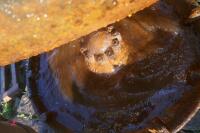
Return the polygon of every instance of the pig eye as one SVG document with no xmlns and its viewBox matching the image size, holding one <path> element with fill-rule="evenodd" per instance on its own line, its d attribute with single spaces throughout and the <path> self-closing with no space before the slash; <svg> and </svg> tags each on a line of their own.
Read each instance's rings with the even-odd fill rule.
<svg viewBox="0 0 200 133">
<path fill-rule="evenodd" d="M 114 52 L 112 48 L 110 46 L 105 52 L 105 54 L 109 57 L 113 56 L 114 54 Z"/>
<path fill-rule="evenodd" d="M 112 45 L 115 46 L 119 46 L 119 40 L 117 38 L 113 38 L 115 39 L 112 39 Z"/>
<path fill-rule="evenodd" d="M 103 54 L 95 54 L 94 57 L 97 62 L 103 61 Z"/>
</svg>

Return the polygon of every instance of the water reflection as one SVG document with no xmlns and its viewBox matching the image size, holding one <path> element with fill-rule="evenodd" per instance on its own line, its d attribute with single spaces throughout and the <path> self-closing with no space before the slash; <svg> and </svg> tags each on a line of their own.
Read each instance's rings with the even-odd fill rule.
<svg viewBox="0 0 200 133">
<path fill-rule="evenodd" d="M 119 132 L 124 130 L 135 129 L 143 126 L 154 117 L 158 115 L 180 97 L 182 93 L 190 88 L 185 82 L 187 69 L 194 60 L 195 51 L 193 47 L 188 41 L 192 35 L 180 23 L 177 16 L 173 13 L 171 8 L 161 1 L 156 5 L 137 14 L 134 17 L 128 18 L 79 39 L 40 57 L 39 77 L 37 82 L 40 96 L 48 110 L 54 111 L 58 112 L 58 121 L 62 123 L 67 127 L 75 131 L 96 132 Z"/>
</svg>

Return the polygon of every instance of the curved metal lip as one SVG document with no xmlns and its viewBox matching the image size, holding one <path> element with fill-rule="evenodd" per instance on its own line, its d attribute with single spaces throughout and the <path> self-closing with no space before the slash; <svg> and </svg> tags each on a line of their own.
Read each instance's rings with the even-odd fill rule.
<svg viewBox="0 0 200 133">
<path fill-rule="evenodd" d="M 192 118 L 197 112 L 200 108 L 200 77 L 197 81 L 193 82 L 188 81 L 188 85 L 192 86 L 192 88 L 188 93 L 188 91 L 183 94 L 181 98 L 164 112 L 160 116 L 155 118 L 150 122 L 147 124 L 146 128 L 137 131 L 133 131 L 131 132 L 138 133 L 152 133 L 158 133 L 163 131 L 164 132 L 175 133 L 182 129 Z M 34 73 L 38 71 L 37 64 L 34 63 L 39 63 L 39 57 L 34 57 L 30 59 L 30 69 L 32 70 L 33 74 L 33 76 L 29 78 L 29 86 L 31 94 L 32 94 L 31 97 L 35 106 L 35 107 L 40 114 L 48 111 L 42 101 L 37 94 L 37 86 L 36 79 L 37 75 L 34 75 Z M 200 70 L 200 60 L 197 60 L 198 64 L 199 64 L 197 69 Z M 54 124 L 56 124 L 62 127 L 62 125 L 58 123 L 56 120 Z M 67 132 L 71 132 L 73 131 L 69 131 Z"/>
<path fill-rule="evenodd" d="M 193 86 L 193 88 L 190 92 L 186 93 L 172 106 L 165 111 L 162 115 L 158 117 L 153 119 L 147 126 L 146 128 L 141 130 L 135 131 L 136 133 L 151 132 L 156 131 L 156 133 L 163 132 L 175 133 L 179 131 L 193 118 L 200 108 L 200 87 L 198 84 L 197 86 Z M 189 99 L 191 100 L 188 100 Z"/>
<path fill-rule="evenodd" d="M 200 84 L 199 86 L 200 79 L 194 83 L 189 83 L 192 87 L 191 91 L 186 91 L 179 100 L 167 109 L 159 116 L 155 118 L 147 124 L 146 128 L 136 131 L 132 131 L 134 132 L 143 133 L 147 132 L 147 133 L 155 131 L 159 132 L 163 131 L 171 133 L 175 133 L 182 129 L 192 118 L 197 112 L 200 108 Z M 29 92 L 31 92 L 31 98 L 35 107 L 39 114 L 43 113 L 48 112 L 48 111 L 44 104 L 37 94 L 37 85 L 36 81 L 37 75 L 35 75 L 29 78 Z M 30 67 L 33 72 L 37 71 L 37 69 L 35 66 L 38 64 L 35 64 L 39 58 L 40 57 L 35 57 L 30 60 L 30 62 L 34 62 L 34 66 L 32 63 Z M 55 126 L 60 128 L 61 126 L 64 131 L 64 126 L 57 121 L 55 121 L 49 124 L 54 127 L 54 124 Z M 71 132 L 73 131 L 69 131 L 67 132 Z"/>
</svg>

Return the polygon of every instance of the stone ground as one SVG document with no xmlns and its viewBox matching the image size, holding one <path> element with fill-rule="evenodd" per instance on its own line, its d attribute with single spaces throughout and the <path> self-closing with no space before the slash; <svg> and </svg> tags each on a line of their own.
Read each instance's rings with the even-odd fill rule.
<svg viewBox="0 0 200 133">
<path fill-rule="evenodd" d="M 45 123 L 45 115 L 38 116 L 34 109 L 33 105 L 30 99 L 27 94 L 24 94 L 21 99 L 19 107 L 17 110 L 18 114 L 15 120 L 24 124 L 32 127 L 36 132 L 41 133 L 54 133 L 56 132 Z M 188 123 L 180 133 L 200 133 L 200 110 L 195 117 Z M 33 117 L 34 116 L 36 117 Z"/>
<path fill-rule="evenodd" d="M 36 111 L 35 111 L 32 103 L 28 95 L 26 94 L 24 94 L 21 99 L 19 106 L 17 110 L 18 115 L 15 118 L 16 121 L 21 123 L 25 125 L 27 125 L 33 128 L 36 132 L 41 133 L 54 133 L 54 130 L 48 126 L 45 122 L 45 114 L 40 116 L 39 117 Z"/>
</svg>

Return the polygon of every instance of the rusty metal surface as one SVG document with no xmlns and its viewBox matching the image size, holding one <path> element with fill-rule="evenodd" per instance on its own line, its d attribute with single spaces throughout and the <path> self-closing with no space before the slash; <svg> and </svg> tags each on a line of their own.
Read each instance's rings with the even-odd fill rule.
<svg viewBox="0 0 200 133">
<path fill-rule="evenodd" d="M 157 118 L 156 118 L 150 123 L 149 124 L 147 128 L 138 131 L 138 133 L 142 132 L 151 133 L 170 132 L 175 133 L 181 130 L 195 115 L 199 111 L 200 107 L 200 84 L 199 86 L 200 80 L 200 61 L 198 58 L 195 63 L 195 65 L 192 65 L 188 71 L 187 82 L 187 83 L 193 87 L 192 91 L 187 92 L 172 106 L 165 111 L 162 115 Z M 173 5 L 175 11 L 182 17 L 184 23 L 185 20 L 186 24 L 188 24 L 188 22 L 192 25 L 194 31 L 198 36 L 200 32 L 200 22 L 199 18 L 193 21 L 188 21 L 189 16 L 190 17 L 192 12 L 193 12 L 194 7 L 196 9 L 194 5 L 194 0 L 166 0 L 168 3 Z M 200 53 L 199 49 L 197 49 L 197 53 Z M 197 57 L 199 57 L 199 54 L 197 54 Z M 191 40 L 193 40 L 192 37 Z"/>
<path fill-rule="evenodd" d="M 123 36 L 124 32 L 128 34 L 132 23 L 125 24 L 136 19 L 137 24 L 141 24 L 145 30 L 145 28 L 156 23 L 154 26 L 166 32 L 172 32 L 180 35 L 183 37 L 183 41 L 172 43 L 172 49 L 162 56 L 162 52 L 157 56 L 152 56 L 145 61 L 141 59 L 140 64 L 139 62 L 135 62 L 129 66 L 131 69 L 129 74 L 125 73 L 124 75 L 131 75 L 129 78 L 125 78 L 116 83 L 124 83 L 120 89 L 119 85 L 110 88 L 102 79 L 105 78 L 105 81 L 110 81 L 114 82 L 111 75 L 107 77 L 100 77 L 98 74 L 100 80 L 95 79 L 94 76 L 83 78 L 84 80 L 80 81 L 81 74 L 84 70 L 81 64 L 76 65 L 76 63 L 80 63 L 81 53 L 71 57 L 67 55 L 75 54 L 75 50 L 79 45 L 66 45 L 50 53 L 31 59 L 31 69 L 35 75 L 31 76 L 32 90 L 38 90 L 34 94 L 34 96 L 38 96 L 36 99 L 42 100 L 41 104 L 44 104 L 47 110 L 58 112 L 57 120 L 67 127 L 76 130 L 81 130 L 95 132 L 103 132 L 114 129 L 119 132 L 122 131 L 129 131 L 136 132 L 136 126 L 143 128 L 145 128 L 137 132 L 146 133 L 167 133 L 176 132 L 184 126 L 194 115 L 199 107 L 200 97 L 199 87 L 198 85 L 200 78 L 194 75 L 198 75 L 200 66 L 198 65 L 199 59 L 199 42 L 197 37 L 192 28 L 179 21 L 182 28 L 182 30 L 175 30 L 178 25 L 174 27 L 174 23 L 170 23 L 170 21 L 166 21 L 166 17 L 156 17 L 161 9 L 171 9 L 163 5 L 158 11 L 155 5 L 148 10 L 153 12 L 144 11 L 137 14 L 132 18 L 125 19 L 113 25 L 120 26 L 123 30 L 123 26 L 128 27 L 125 31 L 121 30 L 121 35 L 125 38 L 135 37 L 139 40 L 135 41 L 131 40 L 131 42 L 139 42 L 131 45 L 137 45 L 139 49 L 135 55 L 142 52 L 154 55 L 155 53 L 151 51 L 151 48 L 155 50 L 163 45 L 156 45 L 156 48 L 151 45 L 142 45 L 145 44 L 157 44 L 155 43 L 146 43 L 144 37 L 139 27 L 135 28 L 131 34 Z M 136 95 L 130 95 L 135 94 L 146 90 L 148 95 L 153 95 L 147 98 L 149 104 L 146 105 L 142 99 L 146 99 L 146 96 L 141 96 L 141 102 L 138 102 Z M 129 97 L 132 98 L 129 102 L 123 102 L 123 95 L 117 95 L 125 91 L 128 89 L 129 96 L 125 94 L 125 98 Z M 173 74 L 163 80 L 169 82 L 159 87 L 159 84 L 171 69 Z M 95 113 L 91 117 L 83 116 L 91 112 L 87 110 L 93 108 Z M 141 108 L 134 110 L 134 105 L 145 105 Z M 161 39 L 171 40 L 169 39 L 163 39 L 166 37 L 166 33 L 163 37 L 155 36 L 155 39 Z M 148 76 L 149 68 L 151 68 L 152 76 Z M 150 90 L 157 88 L 156 93 L 151 93 Z M 151 102 L 152 97 L 157 96 L 157 100 Z M 159 66 L 145 67 L 155 63 Z M 154 80 L 150 78 L 158 74 L 159 76 Z M 78 105 L 85 106 L 80 111 Z M 140 51 L 141 46 L 143 50 L 147 47 L 147 51 Z M 164 74 L 158 71 L 163 68 Z M 165 59 L 165 61 L 159 61 L 158 58 Z M 87 85 L 88 88 L 78 88 Z M 94 129 L 92 128 L 93 124 L 89 125 L 88 123 L 94 123 Z M 50 66 L 47 64 L 54 64 L 55 67 Z M 86 125 L 87 118 L 91 118 Z M 181 55 L 177 54 L 182 52 L 186 54 Z M 116 75 L 112 77 L 120 77 L 120 75 Z M 93 96 L 97 97 L 99 99 L 93 99 Z M 166 58 L 168 54 L 173 55 Z M 49 96 L 55 98 L 50 100 Z M 128 69 L 121 69 L 121 72 Z M 144 82 L 141 82 L 143 77 L 144 76 Z M 141 80 L 136 80 L 138 76 Z M 111 98 L 105 100 L 103 100 L 107 97 Z M 155 16 L 151 13 L 156 12 Z M 91 83 L 95 86 L 90 87 Z M 60 92 L 65 89 L 68 91 Z M 95 123 L 96 118 L 99 122 Z M 169 46 L 171 43 L 165 43 Z M 134 56 L 134 59 L 140 58 Z M 80 69 L 76 71 L 75 67 Z M 72 72 L 72 78 L 69 76 Z M 84 41 L 80 41 L 82 45 Z M 137 50 L 137 46 L 133 48 Z M 192 66 L 194 62 L 196 66 Z M 146 112 L 142 110 L 146 108 Z M 98 125 L 102 125 L 103 129 Z M 178 65 L 173 63 L 178 62 Z M 180 66 L 179 63 L 184 63 Z M 74 80 L 71 83 L 70 79 Z M 109 92 L 109 89 L 114 90 Z M 76 102 L 76 105 L 71 105 Z M 81 89 L 80 94 L 78 90 Z M 41 108 L 43 106 L 36 106 Z M 95 120 L 91 121 L 93 117 Z M 82 122 L 84 125 L 82 129 Z M 38 87 L 40 89 L 34 89 Z M 164 106 L 158 106 L 162 104 Z M 126 125 L 128 122 L 129 126 Z M 139 63 L 137 68 L 137 63 Z M 87 76 L 87 74 L 82 75 Z M 139 115 L 134 115 L 134 113 Z M 65 119 L 65 114 L 67 114 Z"/>
<path fill-rule="evenodd" d="M 61 45 L 76 39 L 80 37 L 123 18 L 130 14 L 134 13 L 147 7 L 156 2 L 158 0 L 98 0 L 96 1 L 86 0 L 32 0 L 4 0 L 0 2 L 0 49 L 1 53 L 0 60 L 0 66 L 6 65 L 32 56 L 37 55 L 43 52 L 51 50 Z"/>
<path fill-rule="evenodd" d="M 200 80 L 200 76 L 195 76 L 198 75 L 199 75 L 200 67 L 200 65 L 198 64 L 196 65 L 191 67 L 191 69 L 188 73 L 188 77 L 187 80 L 188 84 L 192 85 L 193 87 L 193 89 L 185 93 L 174 105 L 169 108 L 160 116 L 156 118 L 150 122 L 147 128 L 140 130 L 136 133 L 161 133 L 161 132 L 165 133 L 169 132 L 170 133 L 175 133 L 181 130 L 195 115 L 199 110 L 200 100 L 200 86 L 199 84 Z"/>
</svg>

